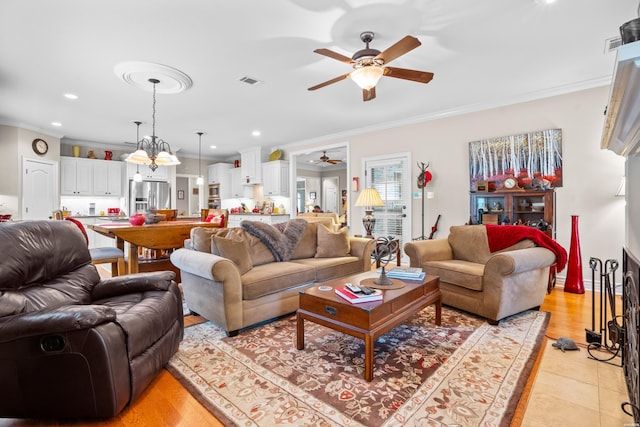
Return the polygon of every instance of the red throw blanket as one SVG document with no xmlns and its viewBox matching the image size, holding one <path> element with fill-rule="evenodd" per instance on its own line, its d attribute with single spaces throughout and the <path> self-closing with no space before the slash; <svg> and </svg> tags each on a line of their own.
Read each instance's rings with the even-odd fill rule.
<svg viewBox="0 0 640 427">
<path fill-rule="evenodd" d="M 490 252 L 493 252 L 501 250 L 513 245 L 522 240 L 529 239 L 539 246 L 549 249 L 555 254 L 556 258 L 557 272 L 561 271 L 565 268 L 567 260 L 567 253 L 564 248 L 546 234 L 538 229 L 526 226 L 500 225 L 485 224 L 489 248 Z"/>
</svg>

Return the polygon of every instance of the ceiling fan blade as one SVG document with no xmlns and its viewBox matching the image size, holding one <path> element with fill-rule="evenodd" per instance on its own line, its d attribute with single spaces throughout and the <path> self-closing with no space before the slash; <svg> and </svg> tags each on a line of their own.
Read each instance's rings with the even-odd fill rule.
<svg viewBox="0 0 640 427">
<path fill-rule="evenodd" d="M 373 100 L 376 96 L 375 86 L 370 89 L 363 89 L 363 101 L 368 101 Z"/>
<path fill-rule="evenodd" d="M 341 54 L 324 48 L 322 48 L 314 50 L 314 52 L 337 60 L 349 64 L 350 64 L 354 61 L 352 59 Z"/>
<path fill-rule="evenodd" d="M 434 78 L 434 74 L 430 72 L 406 69 L 394 67 L 384 67 L 384 75 L 386 76 L 408 80 L 423 83 L 428 83 Z"/>
<path fill-rule="evenodd" d="M 339 163 L 343 162 L 341 160 L 337 160 L 331 159 L 333 160 L 328 160 L 327 163 L 334 165 L 338 163 Z"/>
<path fill-rule="evenodd" d="M 376 59 L 382 59 L 386 65 L 388 63 L 421 45 L 421 43 L 417 38 L 408 35 L 376 56 Z"/>
<path fill-rule="evenodd" d="M 349 77 L 350 73 L 346 73 L 348 74 L 345 74 L 335 78 L 319 84 L 312 87 L 308 88 L 308 90 L 315 90 L 326 86 L 340 81 L 345 79 Z"/>
</svg>

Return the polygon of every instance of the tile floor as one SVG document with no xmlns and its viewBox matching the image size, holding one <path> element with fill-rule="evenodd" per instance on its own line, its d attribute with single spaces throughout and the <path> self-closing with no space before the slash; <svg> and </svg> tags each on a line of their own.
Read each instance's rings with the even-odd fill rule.
<svg viewBox="0 0 640 427">
<path fill-rule="evenodd" d="M 620 408 L 620 404 L 628 400 L 622 367 L 590 359 L 586 349 L 581 347 L 579 351 L 571 351 L 563 352 L 551 346 L 554 340 L 548 340 L 529 399 L 521 426 L 526 427 L 548 427 L 552 426 L 573 427 L 626 427 L 637 426 L 631 417 L 625 414 Z M 606 353 L 593 353 L 597 356 L 604 358 Z M 620 358 L 615 358 L 612 362 L 620 363 Z"/>
</svg>

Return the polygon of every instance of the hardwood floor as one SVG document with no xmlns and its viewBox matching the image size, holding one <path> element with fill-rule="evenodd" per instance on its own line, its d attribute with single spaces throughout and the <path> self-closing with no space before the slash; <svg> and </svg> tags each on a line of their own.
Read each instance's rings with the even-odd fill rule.
<svg viewBox="0 0 640 427">
<path fill-rule="evenodd" d="M 135 426 L 217 426 L 224 425 L 217 420 L 188 393 L 167 371 L 163 371 L 140 398 L 115 418 L 107 421 L 67 423 L 28 420 L 0 419 L 0 427 L 17 426 L 47 426 L 80 425 L 112 427 Z M 556 287 L 546 298 L 541 310 L 552 312 L 546 337 L 554 340 L 560 337 L 570 337 L 582 347 L 586 347 L 585 328 L 591 328 L 591 294 L 588 292 L 582 295 L 566 293 L 560 287 Z M 533 425 L 522 421 L 532 416 L 526 411 L 531 396 L 536 394 L 536 371 L 530 379 L 521 399 L 520 406 L 513 419 L 512 426 Z M 552 415 L 560 422 L 552 425 L 565 426 L 566 418 L 573 416 L 570 410 Z M 547 349 L 538 357 L 537 366 L 544 365 L 545 360 L 556 355 Z M 185 319 L 185 325 L 197 323 L 202 319 L 188 315 Z M 606 425 L 595 419 L 594 426 Z M 615 367 L 611 369 L 623 370 Z"/>
</svg>

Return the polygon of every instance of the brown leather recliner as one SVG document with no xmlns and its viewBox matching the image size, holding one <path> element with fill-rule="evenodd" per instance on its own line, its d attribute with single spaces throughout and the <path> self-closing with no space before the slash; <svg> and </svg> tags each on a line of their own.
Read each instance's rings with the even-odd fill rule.
<svg viewBox="0 0 640 427">
<path fill-rule="evenodd" d="M 101 280 L 89 254 L 84 237 L 75 225 L 66 221 L 27 221 L 0 224 L 0 364 L 0 417 L 19 418 L 101 418 L 114 416 L 138 397 L 177 350 L 183 335 L 182 298 L 172 272 L 141 273 Z"/>
</svg>

